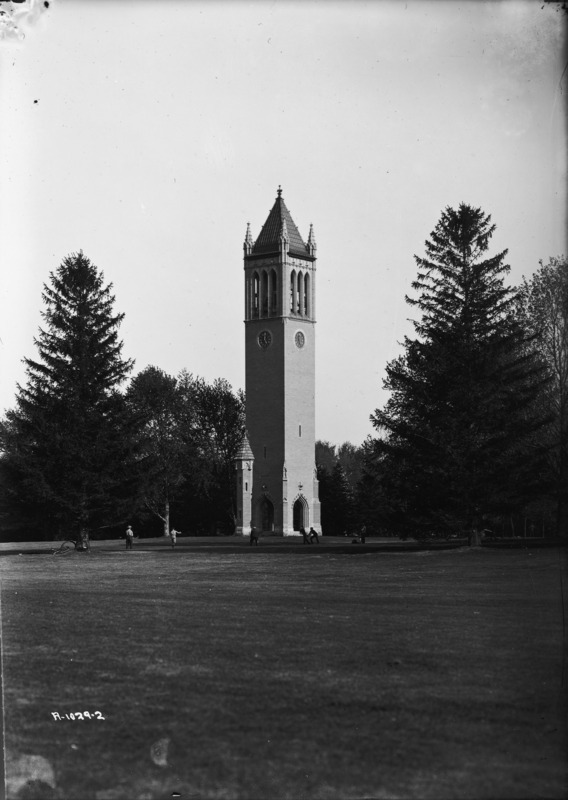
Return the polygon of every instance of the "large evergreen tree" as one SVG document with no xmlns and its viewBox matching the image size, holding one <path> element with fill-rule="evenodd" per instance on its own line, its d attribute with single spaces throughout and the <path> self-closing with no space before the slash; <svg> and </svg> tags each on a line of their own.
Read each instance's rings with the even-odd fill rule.
<svg viewBox="0 0 568 800">
<path fill-rule="evenodd" d="M 418 338 L 405 338 L 405 354 L 387 365 L 385 387 L 392 393 L 385 407 L 370 418 L 376 428 L 386 434 L 375 442 L 375 457 L 381 461 L 383 499 L 389 511 L 389 524 L 424 536 L 428 530 L 468 529 L 475 530 L 490 524 L 496 516 L 519 509 L 530 497 L 539 483 L 542 454 L 532 436 L 544 423 L 536 400 L 545 377 L 541 363 L 515 313 L 515 293 L 503 283 L 509 268 L 505 263 L 507 250 L 488 258 L 489 243 L 495 227 L 484 211 L 461 203 L 457 211 L 447 207 L 426 244 L 426 258 L 415 257 L 420 272 L 412 285 L 419 295 L 406 301 L 422 314 L 414 323 Z"/>
<path fill-rule="evenodd" d="M 71 535 L 79 528 L 85 526 L 95 529 L 109 524 L 130 505 L 135 477 L 130 467 L 132 439 L 129 435 L 130 420 L 118 388 L 131 369 L 132 361 L 122 359 L 118 330 L 124 315 L 113 313 L 112 284 L 104 286 L 104 275 L 80 252 L 68 256 L 50 277 L 50 285 L 45 284 L 42 296 L 45 306 L 42 316 L 45 324 L 35 341 L 39 357 L 25 359 L 27 384 L 18 388 L 15 408 L 8 412 L 0 427 L 2 482 L 5 506 L 27 524 L 35 536 Z"/>
</svg>

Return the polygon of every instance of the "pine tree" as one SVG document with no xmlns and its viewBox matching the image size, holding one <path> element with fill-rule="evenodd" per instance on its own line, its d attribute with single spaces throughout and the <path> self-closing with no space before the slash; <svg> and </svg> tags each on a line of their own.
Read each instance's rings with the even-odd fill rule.
<svg viewBox="0 0 568 800">
<path fill-rule="evenodd" d="M 128 464 L 132 443 L 129 433 L 131 422 L 118 388 L 132 368 L 132 361 L 122 359 L 118 329 L 125 315 L 113 313 L 112 285 L 104 286 L 104 275 L 80 252 L 66 257 L 45 286 L 42 296 L 45 306 L 42 316 L 45 324 L 34 341 L 39 354 L 37 359 L 25 358 L 27 385 L 18 387 L 15 409 L 9 411 L 0 428 L 3 455 L 1 463 L 6 504 L 39 534 L 47 537 L 55 534 L 72 535 L 81 527 L 97 528 L 111 523 L 113 516 L 129 505 L 135 477 Z"/>
<path fill-rule="evenodd" d="M 545 423 L 535 403 L 546 376 L 527 335 L 515 316 L 515 293 L 503 284 L 509 267 L 504 263 L 507 251 L 486 258 L 494 226 L 489 215 L 462 203 L 457 211 L 447 207 L 426 245 L 426 258 L 415 257 L 420 272 L 412 287 L 420 293 L 417 299 L 405 299 L 423 315 L 414 323 L 418 338 L 405 340 L 405 354 L 388 365 L 385 386 L 392 393 L 385 407 L 371 417 L 374 427 L 387 433 L 374 446 L 392 478 L 382 482 L 392 510 L 391 521 L 398 517 L 401 527 L 413 526 L 419 536 L 430 530 L 464 529 L 470 531 L 489 525 L 494 517 L 518 509 L 537 488 L 539 468 L 543 455 L 530 437 Z"/>
</svg>

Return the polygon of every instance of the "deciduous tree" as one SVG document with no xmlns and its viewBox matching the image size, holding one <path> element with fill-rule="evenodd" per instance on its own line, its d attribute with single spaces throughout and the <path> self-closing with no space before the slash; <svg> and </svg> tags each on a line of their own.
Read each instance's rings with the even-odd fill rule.
<svg viewBox="0 0 568 800">
<path fill-rule="evenodd" d="M 132 380 L 127 393 L 128 404 L 140 427 L 140 495 L 146 508 L 163 522 L 163 534 L 168 536 L 170 529 L 170 504 L 180 495 L 187 480 L 190 456 L 195 454 L 194 441 L 188 441 L 188 417 L 192 416 L 186 405 L 192 401 L 187 392 L 181 391 L 177 379 L 154 366 L 149 366 Z"/>
<path fill-rule="evenodd" d="M 201 434 L 201 491 L 209 499 L 209 523 L 213 527 L 219 524 L 233 533 L 236 523 L 236 503 L 234 473 L 234 459 L 241 444 L 245 428 L 245 397 L 242 391 L 233 392 L 231 385 L 224 379 L 217 379 L 210 385 L 201 379 L 197 379 L 193 388 L 199 429 Z"/>
<path fill-rule="evenodd" d="M 541 399 L 551 416 L 550 423 L 542 433 L 550 444 L 547 457 L 550 473 L 550 490 L 555 503 L 556 530 L 558 535 L 568 537 L 568 263 L 565 257 L 554 257 L 546 264 L 540 261 L 540 267 L 530 280 L 524 278 L 520 291 L 520 308 L 526 325 L 534 334 L 538 351 L 545 363 L 551 380 L 544 388 Z"/>
</svg>

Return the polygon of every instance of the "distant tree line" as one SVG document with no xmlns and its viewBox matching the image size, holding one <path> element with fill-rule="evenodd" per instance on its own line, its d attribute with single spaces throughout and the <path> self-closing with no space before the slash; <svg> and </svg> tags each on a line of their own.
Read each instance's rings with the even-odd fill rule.
<svg viewBox="0 0 568 800">
<path fill-rule="evenodd" d="M 319 483 L 319 494 L 321 505 L 321 517 L 322 531 L 327 535 L 341 535 L 354 533 L 363 523 L 359 509 L 359 496 L 364 460 L 364 449 L 347 442 L 336 446 L 327 441 L 317 441 L 315 446 L 317 476 Z"/>
<path fill-rule="evenodd" d="M 85 526 L 93 536 L 105 537 L 133 522 L 139 533 L 162 533 L 174 525 L 186 533 L 212 533 L 218 529 L 232 532 L 234 525 L 233 460 L 244 430 L 244 395 L 220 378 L 211 384 L 184 371 L 176 378 L 151 365 L 128 382 L 134 362 L 123 359 L 118 331 L 124 315 L 113 312 L 112 284 L 105 286 L 103 274 L 80 252 L 66 258 L 43 289 L 43 325 L 35 342 L 38 359 L 25 358 L 27 385 L 18 387 L 15 406 L 0 424 L 0 520 L 4 538 L 49 539 L 76 535 Z"/>
</svg>

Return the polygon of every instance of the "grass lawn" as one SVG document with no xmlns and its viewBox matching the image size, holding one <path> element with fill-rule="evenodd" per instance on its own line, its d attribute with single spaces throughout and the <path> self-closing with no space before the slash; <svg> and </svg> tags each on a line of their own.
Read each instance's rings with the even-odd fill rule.
<svg viewBox="0 0 568 800">
<path fill-rule="evenodd" d="M 239 798 L 245 800 L 391 798 L 563 798 L 567 796 L 566 672 L 563 660 L 564 603 L 562 581 L 566 552 L 555 549 L 515 550 L 467 549 L 410 552 L 334 553 L 332 549 L 280 552 L 264 548 L 202 551 L 188 547 L 178 550 L 96 551 L 91 554 L 6 556 L 0 559 L 5 731 L 9 798 L 108 800 Z M 65 713 L 100 711 L 105 720 L 66 720 Z M 37 781 L 24 786 L 26 769 Z"/>
</svg>

